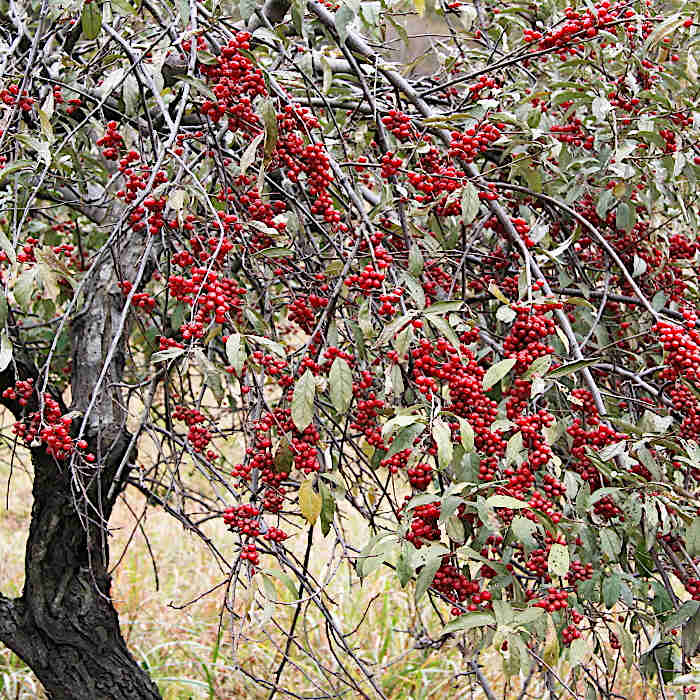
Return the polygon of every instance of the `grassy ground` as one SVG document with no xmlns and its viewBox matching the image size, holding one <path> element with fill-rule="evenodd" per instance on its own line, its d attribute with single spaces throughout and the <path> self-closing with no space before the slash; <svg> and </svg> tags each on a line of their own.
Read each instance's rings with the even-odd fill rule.
<svg viewBox="0 0 700 700">
<path fill-rule="evenodd" d="M 266 615 L 255 608 L 243 628 L 231 628 L 230 616 L 223 616 L 224 628 L 220 630 L 223 588 L 178 610 L 226 578 L 199 538 L 184 531 L 169 515 L 150 509 L 134 533 L 135 518 L 142 514 L 144 502 L 138 495 L 129 494 L 129 503 L 120 503 L 113 517 L 112 559 L 115 565 L 113 592 L 127 643 L 157 682 L 165 699 L 264 698 L 268 693 L 250 680 L 249 675 L 271 679 L 280 659 L 279 651 L 294 611 L 289 591 L 277 580 L 274 593 L 283 603 L 269 607 Z M 367 616 L 353 640 L 357 655 L 369 664 L 383 693 L 392 700 L 485 697 L 479 688 L 470 691 L 470 681 L 455 645 L 436 650 L 415 649 L 415 637 L 407 632 L 418 625 L 410 590 L 402 591 L 393 578 L 378 570 L 361 585 L 343 562 L 339 567 L 329 539 L 313 556 L 315 574 L 323 578 L 336 568 L 325 589 L 334 601 L 338 624 L 344 632 L 354 629 L 367 609 Z M 0 588 L 4 594 L 17 594 L 22 588 L 24 544 L 31 507 L 31 474 L 20 453 L 15 463 L 6 507 L 5 498 L 9 475 L 9 454 L 0 454 Z M 44 697 L 34 675 L 12 654 L 0 644 L 0 697 L 15 700 Z M 281 681 L 300 695 L 314 696 L 319 686 L 327 688 L 329 683 L 310 658 L 297 650 Z M 331 667 L 335 666 L 318 613 L 309 607 L 304 624 L 298 627 L 300 643 L 313 650 Z M 500 658 L 481 656 L 486 675 L 501 698 L 518 698 L 519 682 L 505 688 L 501 675 Z M 659 697 L 653 688 L 644 687 L 637 677 L 631 677 L 618 691 L 626 697 Z M 213 521 L 208 533 L 225 553 L 232 543 L 220 521 Z M 538 680 L 529 685 L 529 698 L 551 697 Z M 355 677 L 372 698 L 376 696 L 355 668 Z M 238 595 L 233 607 L 241 613 L 247 597 Z M 158 565 L 157 580 L 146 540 Z M 437 630 L 436 620 L 423 619 L 424 623 Z M 304 544 L 301 540 L 291 545 L 301 553 Z M 359 531 L 359 525 L 348 520 L 345 526 Z M 232 647 L 232 630 L 239 641 Z M 350 658 L 340 659 L 352 669 Z M 344 697 L 359 697 L 354 690 Z"/>
</svg>

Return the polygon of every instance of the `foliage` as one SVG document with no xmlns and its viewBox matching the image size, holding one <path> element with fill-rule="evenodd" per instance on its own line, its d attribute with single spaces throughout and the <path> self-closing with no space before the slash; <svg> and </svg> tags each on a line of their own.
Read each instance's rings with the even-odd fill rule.
<svg viewBox="0 0 700 700">
<path fill-rule="evenodd" d="M 8 5 L 0 112 L 3 295 L 0 370 L 12 373 L 2 398 L 17 416 L 16 437 L 70 471 L 76 499 L 87 512 L 101 508 L 83 484 L 99 478 L 105 458 L 98 438 L 112 411 L 136 448 L 148 437 L 159 445 L 152 460 L 125 460 L 104 487 L 109 499 L 123 488 L 139 489 L 195 532 L 212 516 L 230 530 L 231 552 L 213 551 L 227 571 L 223 595 L 239 632 L 247 614 L 273 615 L 276 581 L 298 600 L 284 655 L 266 684 L 278 685 L 307 600 L 324 617 L 329 644 L 373 684 L 372 673 L 334 619 L 333 602 L 308 569 L 320 538 L 333 538 L 362 579 L 387 566 L 397 587 L 413 586 L 418 609 L 434 608 L 445 626 L 431 645 L 458 643 L 476 682 L 492 693 L 473 658 L 486 647 L 499 650 L 506 678 L 538 669 L 567 692 L 612 693 L 619 663 L 690 693 L 700 626 L 700 310 L 697 181 L 700 170 L 700 114 L 697 110 L 697 1 L 670 6 L 648 2 L 447 4 L 275 2 L 84 2 Z M 444 23 L 447 38 L 432 50 L 440 69 L 426 77 L 419 62 L 401 70 L 371 48 L 389 34 L 407 42 L 406 11 Z M 95 357 L 75 337 L 96 288 L 119 302 Z M 341 515 L 353 510 L 367 523 L 363 549 L 346 540 Z M 303 532 L 307 544 L 303 561 L 291 554 L 284 541 Z M 100 369 L 85 396 L 85 371 L 96 362 Z M 344 671 L 322 691 L 331 697 L 335 683 L 355 683 Z M 236 440 L 246 447 L 239 464 L 228 460 Z M 12 28 L 32 26 L 32 41 Z M 243 599 L 249 610 L 233 612 L 233 601 Z M 591 655 L 604 674 L 588 670 Z"/>
</svg>

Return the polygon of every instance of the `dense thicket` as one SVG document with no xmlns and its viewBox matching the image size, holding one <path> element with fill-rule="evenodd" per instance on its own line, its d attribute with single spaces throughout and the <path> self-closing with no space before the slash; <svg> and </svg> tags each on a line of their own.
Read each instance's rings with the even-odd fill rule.
<svg viewBox="0 0 700 700">
<path fill-rule="evenodd" d="M 24 592 L 17 600 L 0 596 L 0 639 L 34 670 L 52 698 L 158 698 L 158 691 L 125 647 L 110 597 L 108 522 L 115 500 L 132 488 L 204 538 L 210 520 L 231 531 L 229 551 L 211 550 L 228 575 L 214 593 L 228 608 L 245 595 L 250 616 L 273 616 L 278 595 L 295 608 L 286 644 L 262 686 L 286 694 L 285 667 L 295 654 L 317 656 L 316 696 L 383 696 L 381 684 L 333 613 L 334 602 L 309 571 L 319 539 L 330 537 L 361 579 L 382 567 L 397 587 L 414 586 L 418 616 L 438 616 L 441 632 L 427 644 L 461 644 L 466 670 L 489 698 L 494 692 L 477 663 L 480 650 L 496 649 L 514 689 L 543 673 L 552 696 L 614 697 L 619 668 L 637 669 L 666 697 L 691 692 L 700 628 L 700 308 L 697 188 L 700 159 L 697 71 L 698 3 L 600 2 L 360 2 L 180 0 L 0 1 L 0 263 L 2 267 L 0 394 L 16 420 L 13 439 L 31 449 L 35 483 Z M 334 658 L 320 658 L 298 633 L 307 607 L 319 609 Z M 354 510 L 365 524 L 361 542 L 347 534 L 340 516 Z M 305 557 L 288 546 L 292 535 L 305 538 Z M 242 444 L 245 457 L 233 464 L 234 446 Z"/>
</svg>

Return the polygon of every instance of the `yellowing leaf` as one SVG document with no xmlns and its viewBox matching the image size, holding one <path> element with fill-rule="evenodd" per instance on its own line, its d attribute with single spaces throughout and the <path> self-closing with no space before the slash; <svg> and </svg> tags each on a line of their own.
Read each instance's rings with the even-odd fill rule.
<svg viewBox="0 0 700 700">
<path fill-rule="evenodd" d="M 298 493 L 298 497 L 300 512 L 309 523 L 313 525 L 321 513 L 322 503 L 322 497 L 313 490 L 313 483 L 314 477 L 310 475 L 301 485 Z"/>
<path fill-rule="evenodd" d="M 491 282 L 488 288 L 490 293 L 494 296 L 500 301 L 504 304 L 509 305 L 510 303 L 507 298 L 500 289 L 495 283 Z"/>
<path fill-rule="evenodd" d="M 567 546 L 559 543 L 554 543 L 551 548 L 548 558 L 548 571 L 551 576 L 556 576 L 563 577 L 568 573 L 570 561 L 569 552 Z"/>
<path fill-rule="evenodd" d="M 95 39 L 100 33 L 102 22 L 102 9 L 97 0 L 93 0 L 92 2 L 84 4 L 81 17 L 81 26 L 83 35 L 87 40 Z"/>
<path fill-rule="evenodd" d="M 553 635 L 551 640 L 544 649 L 543 656 L 543 660 L 546 665 L 552 668 L 556 668 L 559 656 L 559 647 L 557 635 Z"/>
</svg>

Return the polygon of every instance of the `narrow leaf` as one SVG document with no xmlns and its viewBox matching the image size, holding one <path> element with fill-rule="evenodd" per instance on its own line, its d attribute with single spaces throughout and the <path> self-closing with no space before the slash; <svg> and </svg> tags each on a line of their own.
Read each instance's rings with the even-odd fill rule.
<svg viewBox="0 0 700 700">
<path fill-rule="evenodd" d="M 329 378 L 330 397 L 334 407 L 339 414 L 344 414 L 348 409 L 352 401 L 353 393 L 353 381 L 351 368 L 345 360 L 339 357 L 336 357 L 331 367 Z"/>
<path fill-rule="evenodd" d="M 311 423 L 314 415 L 314 404 L 316 385 L 314 376 L 308 368 L 297 383 L 293 395 L 291 407 L 291 413 L 292 419 L 299 432 L 303 432 Z"/>
<path fill-rule="evenodd" d="M 482 384 L 484 391 L 485 391 L 491 388 L 510 372 L 516 363 L 516 358 L 507 358 L 491 366 L 487 371 L 484 376 Z"/>
<path fill-rule="evenodd" d="M 298 498 L 300 511 L 309 524 L 313 525 L 321 513 L 322 505 L 322 497 L 313 490 L 313 476 L 310 476 L 303 481 L 299 489 Z"/>
</svg>

